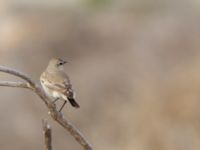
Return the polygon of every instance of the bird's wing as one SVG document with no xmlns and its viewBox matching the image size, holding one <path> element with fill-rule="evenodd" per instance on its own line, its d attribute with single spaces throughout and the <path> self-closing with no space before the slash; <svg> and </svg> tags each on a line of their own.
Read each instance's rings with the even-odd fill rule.
<svg viewBox="0 0 200 150">
<path fill-rule="evenodd" d="M 65 81 L 61 83 L 55 83 L 53 86 L 56 90 L 61 92 L 62 93 L 68 97 L 66 98 L 73 99 L 75 96 L 75 94 L 72 88 L 72 85 L 69 83 Z"/>
<path fill-rule="evenodd" d="M 50 80 L 47 76 L 46 78 L 44 74 L 44 77 L 41 77 L 41 81 L 43 85 L 52 90 L 57 91 L 64 94 L 65 95 L 69 98 L 74 98 L 74 94 L 71 83 L 70 82 L 68 77 L 66 76 L 65 80 L 64 81 L 62 80 Z"/>
</svg>

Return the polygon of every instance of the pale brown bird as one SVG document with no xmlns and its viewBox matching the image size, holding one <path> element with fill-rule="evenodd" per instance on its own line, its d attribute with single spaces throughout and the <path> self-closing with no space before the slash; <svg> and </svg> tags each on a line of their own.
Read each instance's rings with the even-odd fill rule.
<svg viewBox="0 0 200 150">
<path fill-rule="evenodd" d="M 64 73 L 63 65 L 67 62 L 61 59 L 54 58 L 52 59 L 51 59 L 45 71 L 41 74 L 40 79 L 40 81 L 44 90 L 47 95 L 48 96 L 55 102 L 59 99 L 64 100 L 64 102 L 59 111 L 61 111 L 68 100 L 73 107 L 78 108 L 80 107 L 78 103 L 76 102 L 75 98 L 75 94 L 72 88 L 69 78 L 65 72 Z"/>
</svg>

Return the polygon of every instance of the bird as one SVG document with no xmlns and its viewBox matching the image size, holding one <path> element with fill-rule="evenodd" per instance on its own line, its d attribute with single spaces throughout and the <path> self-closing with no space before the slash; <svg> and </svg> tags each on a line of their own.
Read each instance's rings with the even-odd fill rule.
<svg viewBox="0 0 200 150">
<path fill-rule="evenodd" d="M 68 76 L 64 71 L 64 67 L 63 66 L 68 62 L 66 61 L 65 61 L 60 58 L 52 58 L 49 62 L 47 67 L 45 71 L 41 74 L 40 79 L 41 84 L 43 89 L 46 94 L 53 102 L 54 103 L 58 100 L 63 100 L 64 102 L 60 109 L 59 110 L 60 113 L 67 102 L 68 100 L 72 106 L 76 108 L 78 108 L 81 106 L 76 102 L 75 97 L 75 93 L 72 87 L 72 85 Z"/>
</svg>

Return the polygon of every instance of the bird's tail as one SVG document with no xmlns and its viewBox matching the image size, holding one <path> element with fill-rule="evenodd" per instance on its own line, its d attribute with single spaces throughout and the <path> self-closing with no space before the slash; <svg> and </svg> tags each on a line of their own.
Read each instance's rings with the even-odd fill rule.
<svg viewBox="0 0 200 150">
<path fill-rule="evenodd" d="M 80 107 L 78 103 L 76 102 L 74 98 L 68 98 L 68 99 L 70 103 L 73 107 L 78 108 Z"/>
</svg>

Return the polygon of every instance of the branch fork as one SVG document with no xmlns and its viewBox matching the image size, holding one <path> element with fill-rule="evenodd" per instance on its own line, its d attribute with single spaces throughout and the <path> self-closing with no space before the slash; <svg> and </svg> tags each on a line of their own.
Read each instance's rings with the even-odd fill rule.
<svg viewBox="0 0 200 150">
<path fill-rule="evenodd" d="M 0 86 L 15 87 L 21 88 L 25 88 L 31 90 L 38 95 L 45 104 L 47 107 L 49 111 L 52 118 L 70 133 L 75 139 L 83 148 L 85 150 L 92 150 L 92 148 L 91 146 L 85 138 L 80 132 L 80 131 L 71 124 L 60 112 L 56 110 L 56 107 L 54 103 L 48 98 L 43 90 L 40 85 L 37 84 L 27 75 L 18 71 L 2 66 L 0 66 L 0 72 L 2 72 L 10 74 L 18 77 L 24 80 L 25 81 L 19 81 L 15 82 L 11 81 L 0 81 Z"/>
</svg>

